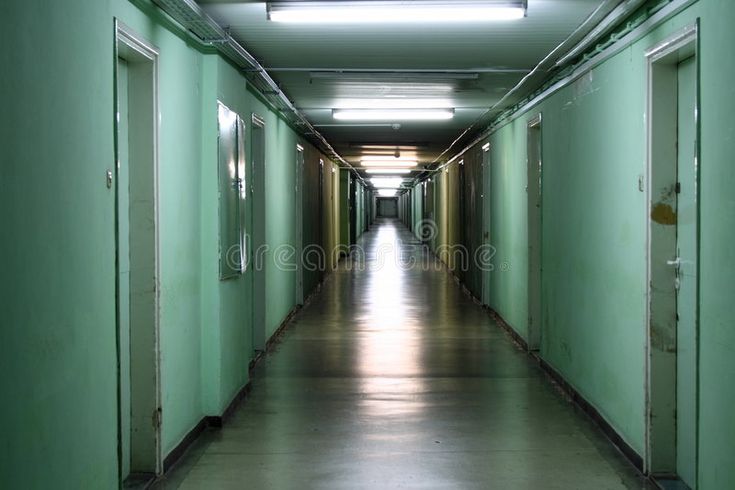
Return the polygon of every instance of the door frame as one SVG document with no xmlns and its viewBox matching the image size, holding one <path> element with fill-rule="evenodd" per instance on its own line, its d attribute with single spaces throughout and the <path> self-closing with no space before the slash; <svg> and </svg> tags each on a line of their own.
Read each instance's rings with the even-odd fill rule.
<svg viewBox="0 0 735 490">
<path fill-rule="evenodd" d="M 482 181 L 481 198 L 482 202 L 481 229 L 481 246 L 485 248 L 490 245 L 490 235 L 492 224 L 492 209 L 491 202 L 492 196 L 491 192 L 492 184 L 490 142 L 485 142 L 481 148 L 481 165 Z M 491 275 L 491 270 L 481 270 L 481 303 L 489 306 L 489 296 Z"/>
<path fill-rule="evenodd" d="M 652 475 L 657 471 L 654 467 L 653 400 L 653 390 L 656 384 L 656 376 L 653 359 L 654 351 L 652 347 L 651 322 L 652 298 L 651 287 L 653 276 L 651 264 L 653 259 L 651 221 L 653 189 L 654 161 L 658 150 L 653 140 L 654 128 L 654 79 L 658 76 L 656 68 L 663 65 L 677 64 L 682 55 L 695 56 L 696 65 L 695 112 L 695 152 L 694 156 L 697 229 L 696 261 L 700 264 L 701 252 L 700 228 L 701 224 L 701 154 L 700 150 L 701 132 L 699 81 L 699 66 L 700 62 L 699 43 L 699 21 L 683 28 L 645 51 L 647 84 L 646 117 L 646 139 L 647 143 L 645 200 L 646 204 L 645 224 L 646 234 L 646 274 L 644 287 L 646 292 L 645 347 L 645 440 L 644 469 L 646 474 Z M 698 479 L 699 441 L 699 368 L 700 298 L 700 273 L 697 267 L 695 302 L 695 354 L 696 358 L 695 395 L 696 416 L 695 435 L 695 479 Z M 676 375 L 673 373 L 673 383 L 669 380 L 659 381 L 663 386 L 667 381 L 672 385 L 668 388 L 676 392 Z M 673 76 L 678 78 L 678 70 L 673 70 Z"/>
<path fill-rule="evenodd" d="M 296 240 L 296 283 L 295 304 L 302 305 L 304 300 L 303 283 L 303 252 L 304 246 L 303 211 L 304 205 L 303 201 L 305 153 L 304 145 L 296 144 L 296 169 L 295 202 L 296 228 L 297 237 Z"/>
<path fill-rule="evenodd" d="M 265 290 L 266 284 L 266 254 L 267 250 L 266 227 L 266 127 L 265 119 L 256 113 L 251 113 L 251 171 L 250 186 L 252 211 L 251 216 L 251 221 L 252 275 L 252 292 L 253 296 L 252 311 L 252 340 L 253 356 L 257 357 L 265 350 L 267 342 L 267 319 Z M 262 142 L 256 143 L 256 138 L 258 134 L 262 134 Z M 261 155 L 255 152 L 261 150 Z"/>
<path fill-rule="evenodd" d="M 349 171 L 348 176 L 349 187 L 348 190 L 348 204 L 349 214 L 348 212 L 349 225 L 348 248 L 356 245 L 358 233 L 357 226 L 357 177 Z"/>
<path fill-rule="evenodd" d="M 154 356 L 153 361 L 153 393 L 155 408 L 151 416 L 153 421 L 154 473 L 159 476 L 163 471 L 162 445 L 161 441 L 162 411 L 160 359 L 160 253 L 159 174 L 159 49 L 116 18 L 114 22 L 115 39 L 114 48 L 114 75 L 113 92 L 114 116 L 115 192 L 115 290 L 116 328 L 117 378 L 118 401 L 117 406 L 118 458 L 118 478 L 123 481 L 122 468 L 123 448 L 120 442 L 122 438 L 122 408 L 120 403 L 122 386 L 120 365 L 121 353 L 120 335 L 121 331 L 120 304 L 120 290 L 118 278 L 120 273 L 119 240 L 118 222 L 120 210 L 119 205 L 120 142 L 119 137 L 120 125 L 118 115 L 120 110 L 118 87 L 118 59 L 151 64 L 152 92 L 152 149 L 153 199 L 154 230 L 153 234 L 154 252 L 153 341 Z M 132 438 L 129 449 L 132 451 Z"/>
<path fill-rule="evenodd" d="M 457 161 L 457 187 L 459 195 L 457 201 L 458 231 L 456 239 L 459 243 L 460 254 L 456 254 L 452 252 L 454 263 L 454 270 L 466 288 L 468 287 L 471 270 L 469 265 L 472 258 L 472 252 L 470 244 L 470 233 L 468 233 L 468 229 L 469 220 L 467 214 L 468 204 L 468 200 L 466 184 L 467 179 L 466 174 L 465 160 L 469 155 L 465 155 Z M 461 256 L 462 253 L 466 254 L 466 258 Z"/>
<path fill-rule="evenodd" d="M 538 351 L 541 346 L 543 334 L 543 303 L 542 299 L 543 267 L 542 255 L 543 231 L 543 131 L 542 127 L 543 121 L 542 113 L 538 113 L 528 121 L 526 134 L 527 158 L 526 174 L 529 175 L 531 163 L 528 152 L 531 142 L 530 135 L 532 131 L 538 131 L 538 215 L 536 252 L 538 273 L 537 278 L 531 278 L 534 273 L 531 267 L 531 244 L 530 237 L 527 237 L 529 247 L 528 260 L 527 297 L 528 317 L 528 337 L 527 341 L 529 350 Z M 531 209 L 529 205 L 531 203 L 530 186 L 527 180 L 527 231 L 531 230 Z M 535 319 L 532 315 L 532 296 L 531 287 L 532 282 L 536 283 L 537 290 L 534 304 L 536 312 Z"/>
</svg>

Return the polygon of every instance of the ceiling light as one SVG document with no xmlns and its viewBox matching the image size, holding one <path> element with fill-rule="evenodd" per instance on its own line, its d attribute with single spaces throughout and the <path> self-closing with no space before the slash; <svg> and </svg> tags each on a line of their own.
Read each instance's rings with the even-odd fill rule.
<svg viewBox="0 0 735 490">
<path fill-rule="evenodd" d="M 477 0 L 442 1 L 430 0 L 419 0 L 411 2 L 394 0 L 390 1 L 377 0 L 373 1 L 342 1 L 341 2 L 319 1 L 290 2 L 280 1 L 267 3 L 268 20 L 276 22 L 313 23 L 379 23 L 475 22 L 522 19 L 526 14 L 526 0 L 509 1 Z"/>
<path fill-rule="evenodd" d="M 454 117 L 454 109 L 426 109 L 413 108 L 409 109 L 333 109 L 333 119 L 338 120 L 379 121 L 417 121 L 448 120 Z"/>
<path fill-rule="evenodd" d="M 393 159 L 391 160 L 387 159 L 380 161 L 362 161 L 360 166 L 369 167 L 376 167 L 399 168 L 404 168 L 415 167 L 418 165 L 418 161 L 397 160 Z"/>
<path fill-rule="evenodd" d="M 366 150 L 389 150 L 392 152 L 397 149 L 402 151 L 405 150 L 417 150 L 428 147 L 428 144 L 402 145 L 379 145 L 365 144 L 352 142 L 348 144 L 350 147 L 359 148 Z"/>
<path fill-rule="evenodd" d="M 380 197 L 395 197 L 397 192 L 396 190 L 388 189 L 378 189 L 378 193 Z"/>
<path fill-rule="evenodd" d="M 371 150 L 369 153 L 370 156 L 377 157 L 375 160 L 389 160 L 395 157 L 397 150 Z M 418 153 L 414 151 L 408 151 L 404 152 L 398 151 L 399 156 L 409 161 L 413 161 L 418 159 Z M 358 155 L 356 156 L 364 159 L 365 155 Z"/>
<path fill-rule="evenodd" d="M 370 179 L 372 184 L 376 187 L 381 188 L 387 188 L 396 189 L 400 187 L 403 182 L 403 179 L 399 177 L 374 177 Z"/>
<path fill-rule="evenodd" d="M 384 175 L 393 174 L 408 174 L 412 171 L 410 169 L 388 168 L 382 169 L 384 168 L 370 168 L 365 171 L 369 174 L 386 174 Z"/>
<path fill-rule="evenodd" d="M 310 79 L 373 81 L 383 81 L 388 80 L 400 82 L 418 80 L 478 80 L 480 76 L 478 72 L 462 71 L 464 72 L 440 71 L 414 70 L 396 70 L 392 71 L 384 70 L 346 70 L 335 69 L 324 71 L 314 71 L 310 72 Z"/>
<path fill-rule="evenodd" d="M 362 162 L 373 161 L 383 161 L 390 160 L 396 162 L 410 162 L 415 161 L 415 158 L 402 157 L 398 157 L 390 158 L 383 155 L 364 155 L 360 158 Z"/>
<path fill-rule="evenodd" d="M 410 109 L 419 109 L 423 110 L 428 107 L 435 109 L 450 109 L 454 107 L 454 101 L 447 98 L 403 98 L 402 96 L 392 97 L 389 95 L 384 95 L 380 98 L 341 98 L 334 101 L 333 109 L 338 110 L 367 109 L 383 110 Z M 380 93 L 387 94 L 385 87 L 381 85 Z M 411 92 L 416 92 L 412 88 Z"/>
</svg>

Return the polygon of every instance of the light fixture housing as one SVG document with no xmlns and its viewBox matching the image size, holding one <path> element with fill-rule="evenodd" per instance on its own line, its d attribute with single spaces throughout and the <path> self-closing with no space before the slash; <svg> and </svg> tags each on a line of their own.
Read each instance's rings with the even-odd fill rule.
<svg viewBox="0 0 735 490">
<path fill-rule="evenodd" d="M 373 81 L 406 83 L 407 82 L 423 82 L 421 83 L 433 82 L 463 80 L 478 80 L 480 76 L 480 72 L 462 71 L 440 71 L 418 70 L 397 70 L 393 71 L 385 70 L 369 70 L 350 69 L 346 70 L 331 70 L 313 71 L 309 73 L 311 81 L 320 79 L 359 82 L 368 82 Z"/>
<path fill-rule="evenodd" d="M 393 189 L 378 189 L 378 193 L 380 197 L 395 197 L 397 193 L 397 190 Z"/>
<path fill-rule="evenodd" d="M 387 168 L 410 168 L 418 166 L 418 162 L 414 160 L 410 161 L 406 160 L 400 161 L 385 159 L 386 160 L 374 161 L 367 161 L 363 160 L 360 165 L 364 167 Z"/>
<path fill-rule="evenodd" d="M 441 109 L 412 108 L 400 109 L 377 109 L 368 108 L 364 109 L 333 109 L 333 119 L 343 121 L 380 121 L 387 122 L 410 121 L 434 121 L 449 120 L 454 117 L 454 109 L 441 108 Z"/>
<path fill-rule="evenodd" d="M 411 173 L 411 169 L 405 168 L 406 169 L 394 168 L 370 168 L 365 170 L 368 174 L 391 175 L 403 175 Z"/>
<path fill-rule="evenodd" d="M 378 0 L 370 1 L 311 1 L 293 2 L 281 1 L 267 2 L 267 16 L 270 21 L 300 23 L 429 23 L 506 21 L 521 19 L 526 16 L 527 0 L 419 0 L 408 2 L 404 0 Z"/>
<path fill-rule="evenodd" d="M 360 157 L 362 162 L 375 161 L 382 161 L 391 160 L 396 162 L 407 161 L 415 161 L 415 158 L 409 157 L 396 156 L 376 155 L 363 155 Z M 395 153 L 392 154 L 395 155 Z"/>
<path fill-rule="evenodd" d="M 378 188 L 382 188 L 395 189 L 399 188 L 403 182 L 403 178 L 397 177 L 374 177 L 370 179 L 370 180 L 373 185 Z"/>
</svg>

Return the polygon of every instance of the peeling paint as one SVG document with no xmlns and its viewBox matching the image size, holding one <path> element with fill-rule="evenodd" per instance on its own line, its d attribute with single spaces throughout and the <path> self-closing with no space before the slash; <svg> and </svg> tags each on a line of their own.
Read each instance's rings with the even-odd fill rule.
<svg viewBox="0 0 735 490">
<path fill-rule="evenodd" d="M 677 225 L 677 213 L 675 212 L 670 204 L 662 203 L 658 203 L 653 206 L 651 213 L 651 219 L 657 223 L 664 225 Z"/>
</svg>

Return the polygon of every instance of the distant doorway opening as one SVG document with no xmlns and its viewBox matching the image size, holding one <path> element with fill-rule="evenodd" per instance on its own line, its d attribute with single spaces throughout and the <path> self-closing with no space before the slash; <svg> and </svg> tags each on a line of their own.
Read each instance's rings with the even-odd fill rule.
<svg viewBox="0 0 735 490">
<path fill-rule="evenodd" d="M 396 218 L 398 215 L 398 205 L 397 198 L 377 198 L 378 217 L 387 218 Z"/>
</svg>

